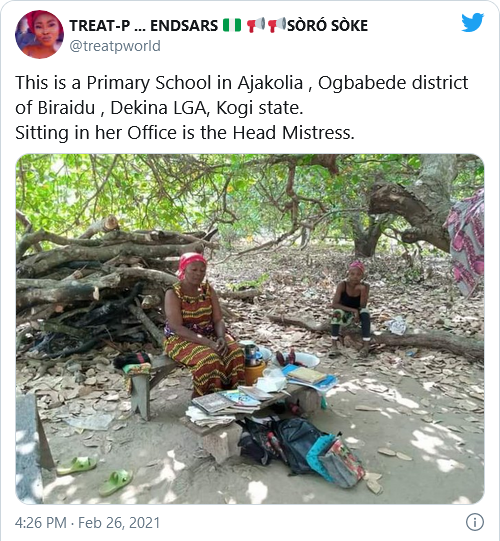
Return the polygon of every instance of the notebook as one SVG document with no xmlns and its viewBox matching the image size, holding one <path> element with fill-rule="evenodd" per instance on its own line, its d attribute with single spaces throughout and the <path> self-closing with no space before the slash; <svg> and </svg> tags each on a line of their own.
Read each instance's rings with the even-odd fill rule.
<svg viewBox="0 0 500 541">
<path fill-rule="evenodd" d="M 252 398 L 259 401 L 265 401 L 273 398 L 273 395 L 261 390 L 256 387 L 252 386 L 239 386 L 238 389 L 248 395 Z"/>
<path fill-rule="evenodd" d="M 217 393 L 223 396 L 229 400 L 232 406 L 254 409 L 260 406 L 260 401 L 253 398 L 241 390 L 237 389 L 238 390 L 224 390 Z"/>
<path fill-rule="evenodd" d="M 192 399 L 192 403 L 196 406 L 200 408 L 204 411 L 209 414 L 213 414 L 227 408 L 232 405 L 232 401 L 218 393 L 212 393 L 204 396 L 196 397 Z"/>
<path fill-rule="evenodd" d="M 315 384 L 320 382 L 327 378 L 328 374 L 321 373 L 311 369 L 303 367 L 298 367 L 286 372 L 286 377 L 291 378 L 308 383 Z"/>
</svg>

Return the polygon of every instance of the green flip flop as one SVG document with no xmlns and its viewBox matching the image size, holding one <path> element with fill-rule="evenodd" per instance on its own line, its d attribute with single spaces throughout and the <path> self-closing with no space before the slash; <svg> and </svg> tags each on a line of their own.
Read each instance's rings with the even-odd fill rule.
<svg viewBox="0 0 500 541">
<path fill-rule="evenodd" d="M 108 480 L 100 487 L 99 492 L 100 496 L 105 497 L 110 495 L 122 488 L 131 482 L 133 477 L 133 471 L 127 471 L 122 469 L 122 470 L 113 471 L 110 476 Z"/>
<path fill-rule="evenodd" d="M 76 457 L 71 460 L 69 464 L 57 466 L 56 472 L 58 476 L 62 476 L 74 473 L 87 471 L 91 470 L 95 468 L 97 464 L 97 459 L 93 458 L 85 457 Z"/>
</svg>

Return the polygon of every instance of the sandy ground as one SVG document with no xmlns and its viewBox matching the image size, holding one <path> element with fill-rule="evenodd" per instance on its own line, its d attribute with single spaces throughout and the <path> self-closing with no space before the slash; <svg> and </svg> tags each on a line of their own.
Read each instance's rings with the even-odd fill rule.
<svg viewBox="0 0 500 541">
<path fill-rule="evenodd" d="M 481 401 L 459 391 L 451 397 L 413 377 L 403 376 L 405 370 L 381 371 L 375 368 L 374 354 L 370 363 L 360 363 L 351 356 L 331 361 L 325 356 L 320 366 L 323 371 L 334 373 L 339 377 L 339 386 L 327 396 L 328 409 L 317 412 L 309 419 L 321 430 L 331 433 L 342 432 L 346 440 L 359 455 L 368 471 L 381 474 L 382 494 L 374 495 L 363 480 L 353 489 L 340 489 L 316 475 L 290 476 L 286 465 L 275 460 L 266 468 L 246 457 L 233 457 L 220 466 L 201 447 L 199 437 L 180 422 L 189 402 L 191 377 L 182 371 L 176 385 L 162 385 L 152 391 L 152 420 L 146 423 L 137 415 L 114 421 L 107 431 L 75 433 L 73 429 L 61 430 L 61 423 L 46 420 L 44 424 L 54 459 L 62 463 L 76 456 L 92 456 L 98 458 L 98 467 L 93 471 L 57 478 L 54 472 L 44 472 L 44 501 L 49 504 L 92 503 L 158 504 L 165 503 L 187 504 L 204 503 L 334 504 L 434 503 L 475 503 L 482 497 L 484 478 L 484 428 Z M 113 470 L 122 468 L 135 472 L 132 483 L 109 497 L 100 499 L 98 489 Z M 471 364 L 466 367 L 466 378 L 482 387 L 483 371 Z M 383 455 L 376 450 L 387 447 L 411 457 L 411 462 Z M 360 405 L 374 407 L 377 411 L 360 411 L 355 408 Z"/>
</svg>

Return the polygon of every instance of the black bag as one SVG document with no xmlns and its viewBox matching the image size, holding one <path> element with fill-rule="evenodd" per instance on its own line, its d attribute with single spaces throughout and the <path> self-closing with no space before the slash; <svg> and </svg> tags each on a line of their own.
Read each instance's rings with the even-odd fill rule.
<svg viewBox="0 0 500 541">
<path fill-rule="evenodd" d="M 252 457 L 255 460 L 265 466 L 269 464 L 273 458 L 279 458 L 279 456 L 275 451 L 270 444 L 267 436 L 270 429 L 267 425 L 258 423 L 246 417 L 244 420 L 236 422 L 244 428 L 237 446 L 241 447 L 241 454 Z"/>
<path fill-rule="evenodd" d="M 325 434 L 312 424 L 306 420 L 301 418 L 293 418 L 272 423 L 273 432 L 277 437 L 281 445 L 288 462 L 288 464 L 294 475 L 299 474 L 311 473 L 314 471 L 309 465 L 306 458 L 309 451 L 319 437 Z"/>
<path fill-rule="evenodd" d="M 116 369 L 123 369 L 124 366 L 132 364 L 138 364 L 151 363 L 151 360 L 148 354 L 144 352 L 134 352 L 136 353 L 123 354 L 118 356 L 113 360 L 113 364 Z"/>
</svg>

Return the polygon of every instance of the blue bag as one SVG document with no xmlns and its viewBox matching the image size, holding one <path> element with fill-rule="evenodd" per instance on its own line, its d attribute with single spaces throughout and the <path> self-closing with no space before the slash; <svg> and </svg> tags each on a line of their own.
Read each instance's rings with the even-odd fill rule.
<svg viewBox="0 0 500 541">
<path fill-rule="evenodd" d="M 316 441 L 307 454 L 306 459 L 310 467 L 330 482 L 338 485 L 343 488 L 350 488 L 356 485 L 358 481 L 364 477 L 365 471 L 360 460 L 349 448 L 343 441 L 340 435 L 334 436 L 330 434 L 322 436 Z"/>
</svg>

